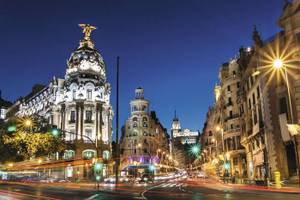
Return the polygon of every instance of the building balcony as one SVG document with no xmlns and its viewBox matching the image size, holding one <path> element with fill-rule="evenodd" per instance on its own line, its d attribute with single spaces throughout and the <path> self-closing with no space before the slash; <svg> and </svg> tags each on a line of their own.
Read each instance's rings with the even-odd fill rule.
<svg viewBox="0 0 300 200">
<path fill-rule="evenodd" d="M 239 114 L 235 114 L 226 118 L 225 119 L 224 121 L 226 122 L 230 120 L 233 120 L 240 117 L 240 115 Z"/>
<path fill-rule="evenodd" d="M 94 122 L 94 120 L 86 120 L 88 119 L 84 120 L 84 123 L 89 124 L 95 123 Z"/>
</svg>

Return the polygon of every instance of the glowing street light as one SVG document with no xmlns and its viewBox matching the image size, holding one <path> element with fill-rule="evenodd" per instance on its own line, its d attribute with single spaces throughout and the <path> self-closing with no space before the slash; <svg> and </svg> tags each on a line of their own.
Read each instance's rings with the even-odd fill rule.
<svg viewBox="0 0 300 200">
<path fill-rule="evenodd" d="M 156 167 L 154 165 L 150 165 L 149 168 L 150 171 L 155 171 Z"/>
<path fill-rule="evenodd" d="M 193 147 L 192 145 L 191 152 L 193 155 L 198 155 L 200 152 L 200 147 L 198 145 L 194 145 Z"/>
<path fill-rule="evenodd" d="M 283 61 L 280 59 L 278 58 L 274 60 L 273 63 L 273 67 L 277 69 L 281 69 L 283 66 Z"/>
<path fill-rule="evenodd" d="M 32 125 L 32 120 L 30 119 L 26 119 L 24 122 L 24 126 L 27 127 L 31 127 Z"/>
<path fill-rule="evenodd" d="M 17 129 L 15 125 L 12 125 L 8 127 L 7 130 L 8 132 L 13 133 L 11 132 L 16 132 L 16 128 Z"/>
<path fill-rule="evenodd" d="M 227 151 L 226 156 L 227 160 L 229 160 L 230 156 L 230 155 Z"/>
<path fill-rule="evenodd" d="M 58 129 L 54 128 L 52 129 L 51 130 L 51 134 L 54 136 L 58 136 L 59 134 L 59 133 Z"/>
</svg>

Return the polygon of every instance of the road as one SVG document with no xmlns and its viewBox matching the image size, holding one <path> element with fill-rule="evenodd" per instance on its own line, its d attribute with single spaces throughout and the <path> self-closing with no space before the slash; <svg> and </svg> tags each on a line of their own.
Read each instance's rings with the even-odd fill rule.
<svg viewBox="0 0 300 200">
<path fill-rule="evenodd" d="M 293 194 L 287 193 L 287 194 L 275 192 L 240 189 L 235 189 L 224 187 L 217 183 L 202 179 L 192 180 L 183 179 L 185 180 L 174 180 L 162 182 L 151 186 L 122 186 L 116 191 L 108 187 L 106 188 L 102 188 L 103 191 L 96 191 L 95 189 L 83 188 L 85 189 L 77 188 L 68 188 L 56 186 L 52 186 L 22 185 L 16 185 L 1 183 L 0 186 L 0 200 L 35 200 L 39 199 L 48 200 L 68 199 L 73 200 L 81 199 L 92 200 L 121 200 L 138 199 L 151 200 L 153 199 L 166 200 L 188 199 L 195 200 L 256 200 L 260 199 L 267 200 L 277 200 L 282 199 L 287 200 L 297 200 L 300 198 L 300 194 Z"/>
</svg>

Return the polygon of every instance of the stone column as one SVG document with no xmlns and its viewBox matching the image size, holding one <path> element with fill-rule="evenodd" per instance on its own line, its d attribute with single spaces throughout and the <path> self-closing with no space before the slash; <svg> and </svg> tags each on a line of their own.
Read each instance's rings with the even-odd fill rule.
<svg viewBox="0 0 300 200">
<path fill-rule="evenodd" d="M 75 113 L 76 111 L 76 116 L 75 123 L 76 123 L 75 125 L 76 139 L 77 140 L 81 139 L 80 138 L 80 133 L 79 129 L 80 131 L 79 116 L 79 106 L 77 102 L 76 101 Z"/>
</svg>

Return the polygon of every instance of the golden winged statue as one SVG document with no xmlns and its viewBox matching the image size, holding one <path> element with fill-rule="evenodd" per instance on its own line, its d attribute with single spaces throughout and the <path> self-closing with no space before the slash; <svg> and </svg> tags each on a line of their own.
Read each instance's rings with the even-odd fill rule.
<svg viewBox="0 0 300 200">
<path fill-rule="evenodd" d="M 86 40 L 90 40 L 90 36 L 92 31 L 98 28 L 89 24 L 79 24 L 79 26 L 83 29 L 82 31 L 84 34 L 84 39 Z"/>
</svg>

